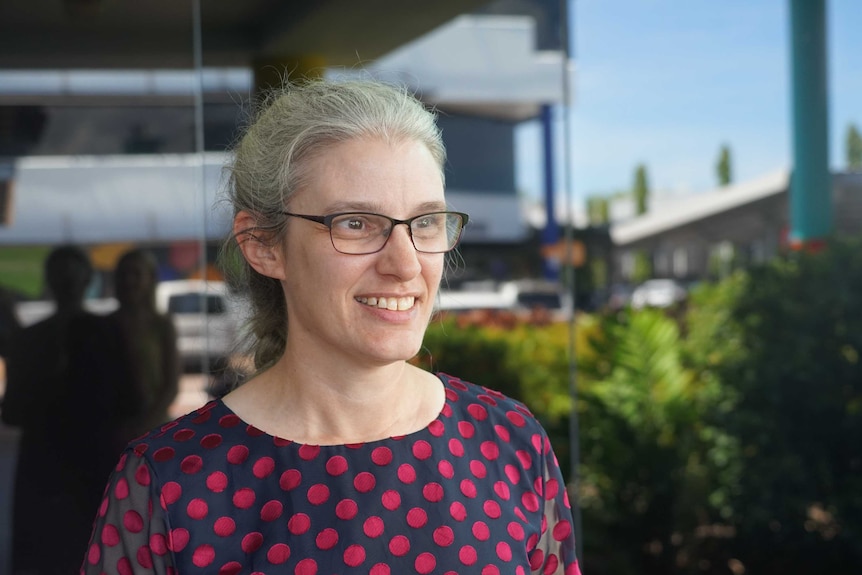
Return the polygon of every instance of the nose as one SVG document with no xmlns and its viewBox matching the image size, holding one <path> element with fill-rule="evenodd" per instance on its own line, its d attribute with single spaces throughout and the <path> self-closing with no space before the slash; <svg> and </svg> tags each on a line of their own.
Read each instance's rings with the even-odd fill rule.
<svg viewBox="0 0 862 575">
<path fill-rule="evenodd" d="M 413 244 L 409 227 L 405 225 L 398 224 L 393 227 L 382 250 L 380 251 L 377 266 L 379 272 L 384 274 L 396 276 L 402 280 L 407 280 L 417 276 L 421 271 L 421 264 L 416 250 Z"/>
</svg>

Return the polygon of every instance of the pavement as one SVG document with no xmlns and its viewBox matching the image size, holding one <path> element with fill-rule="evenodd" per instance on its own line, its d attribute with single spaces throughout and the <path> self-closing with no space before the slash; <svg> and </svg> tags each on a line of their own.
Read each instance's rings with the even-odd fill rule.
<svg viewBox="0 0 862 575">
<path fill-rule="evenodd" d="M 13 496 L 14 473 L 17 455 L 18 431 L 14 428 L 0 424 L 0 575 L 6 575 L 11 572 L 11 519 Z M 177 417 L 201 406 L 210 399 L 205 390 L 208 382 L 206 376 L 199 374 L 188 374 L 181 377 L 179 394 L 169 410 L 172 417 Z M 1 379 L 5 382 L 5 376 Z"/>
</svg>

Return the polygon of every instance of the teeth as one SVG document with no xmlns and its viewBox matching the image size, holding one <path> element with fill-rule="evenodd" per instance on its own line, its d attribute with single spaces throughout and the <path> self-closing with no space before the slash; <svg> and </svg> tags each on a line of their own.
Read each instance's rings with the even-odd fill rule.
<svg viewBox="0 0 862 575">
<path fill-rule="evenodd" d="M 373 307 L 395 311 L 403 311 L 412 308 L 415 302 L 415 297 L 410 296 L 406 297 L 393 298 L 379 297 L 362 297 L 356 298 L 359 302 Z"/>
</svg>

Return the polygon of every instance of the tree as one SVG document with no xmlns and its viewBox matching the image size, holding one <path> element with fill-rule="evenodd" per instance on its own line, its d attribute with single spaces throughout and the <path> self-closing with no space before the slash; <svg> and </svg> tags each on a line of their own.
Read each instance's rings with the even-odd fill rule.
<svg viewBox="0 0 862 575">
<path fill-rule="evenodd" d="M 854 124 L 850 124 L 847 129 L 846 136 L 846 161 L 848 170 L 862 170 L 862 136 Z"/>
<path fill-rule="evenodd" d="M 728 185 L 732 182 L 732 168 L 731 153 L 729 147 L 726 145 L 722 145 L 716 167 L 716 169 L 719 186 L 724 187 Z"/>
<path fill-rule="evenodd" d="M 645 214 L 648 208 L 649 190 L 646 168 L 644 164 L 639 164 L 636 169 L 633 193 L 637 215 Z"/>
<path fill-rule="evenodd" d="M 600 226 L 609 223 L 609 201 L 607 197 L 599 196 L 594 196 L 587 199 L 588 216 L 590 225 L 595 226 Z"/>
</svg>

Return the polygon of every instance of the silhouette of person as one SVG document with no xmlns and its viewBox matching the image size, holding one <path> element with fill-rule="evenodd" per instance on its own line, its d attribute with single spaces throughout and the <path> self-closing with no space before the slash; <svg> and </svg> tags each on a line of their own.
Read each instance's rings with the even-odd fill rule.
<svg viewBox="0 0 862 575">
<path fill-rule="evenodd" d="M 12 551 L 13 575 L 73 573 L 80 562 L 80 549 L 87 539 L 88 516 L 92 517 L 92 509 L 100 494 L 99 481 L 103 482 L 108 469 L 90 465 L 93 461 L 85 454 L 99 452 L 96 443 L 90 443 L 88 451 L 76 450 L 76 421 L 86 420 L 79 412 L 80 407 L 87 404 L 87 386 L 81 388 L 76 380 L 74 365 L 81 363 L 76 342 L 87 340 L 82 330 L 88 330 L 96 317 L 84 310 L 83 301 L 86 289 L 92 277 L 92 268 L 86 253 L 74 246 L 62 246 L 53 250 L 45 260 L 44 277 L 47 288 L 56 303 L 56 311 L 46 319 L 18 331 L 9 343 L 7 362 L 7 386 L 1 414 L 3 423 L 20 428 L 12 522 L 13 532 Z"/>
<path fill-rule="evenodd" d="M 129 440 L 170 419 L 168 409 L 178 394 L 180 370 L 176 332 L 171 317 L 156 310 L 155 293 L 157 278 L 157 263 L 151 253 L 136 248 L 124 254 L 118 262 L 114 272 L 115 293 L 120 307 L 107 318 L 118 335 L 123 347 L 121 355 L 124 359 L 123 367 L 127 380 L 118 384 L 130 386 L 139 402 L 134 416 L 124 424 L 122 431 L 125 440 Z"/>
</svg>

